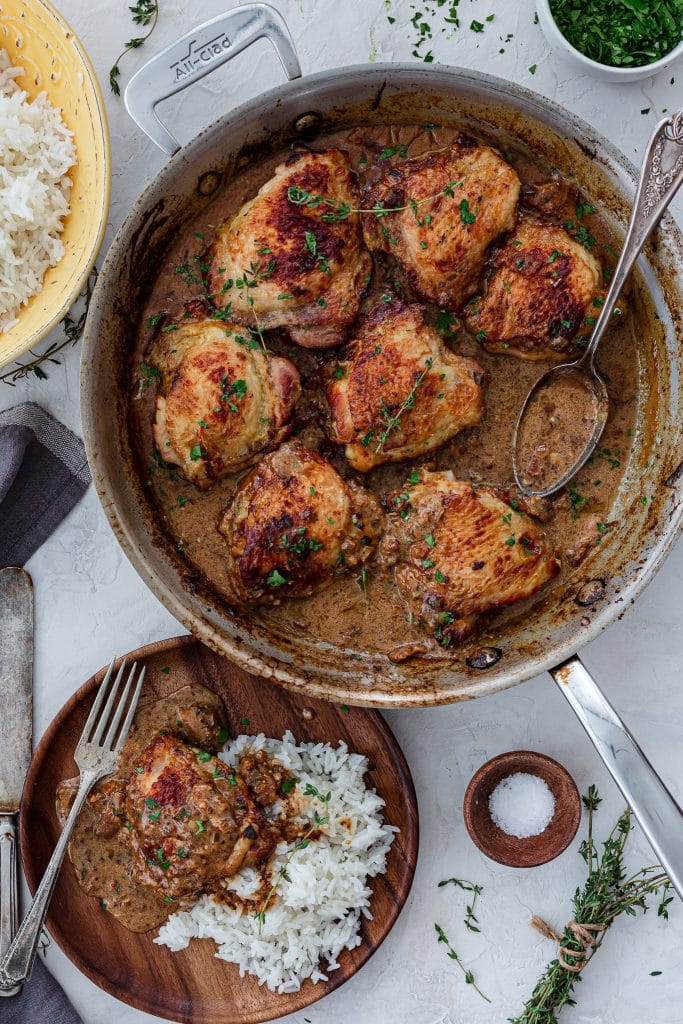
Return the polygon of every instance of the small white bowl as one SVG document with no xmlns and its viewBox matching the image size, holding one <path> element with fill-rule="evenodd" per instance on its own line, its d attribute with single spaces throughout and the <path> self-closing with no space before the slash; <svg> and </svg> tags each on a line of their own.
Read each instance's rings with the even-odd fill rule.
<svg viewBox="0 0 683 1024">
<path fill-rule="evenodd" d="M 550 10 L 549 0 L 537 0 L 537 10 L 540 25 L 547 40 L 551 47 L 560 54 L 581 73 L 588 72 L 601 79 L 614 82 L 631 82 L 647 78 L 668 67 L 683 55 L 683 41 L 664 57 L 649 64 L 637 67 L 622 68 L 603 64 L 591 59 L 572 46 L 559 29 Z"/>
</svg>

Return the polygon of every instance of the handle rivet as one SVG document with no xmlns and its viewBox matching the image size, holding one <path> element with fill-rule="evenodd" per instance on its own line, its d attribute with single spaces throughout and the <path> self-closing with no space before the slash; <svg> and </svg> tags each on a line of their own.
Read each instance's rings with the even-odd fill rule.
<svg viewBox="0 0 683 1024">
<path fill-rule="evenodd" d="M 593 579 L 584 585 L 578 592 L 575 598 L 575 602 L 582 607 L 588 606 L 598 601 L 605 595 L 606 585 L 605 581 L 601 579 Z"/>
<path fill-rule="evenodd" d="M 498 662 L 501 658 L 503 653 L 501 649 L 496 647 L 483 647 L 466 657 L 466 664 L 471 668 L 481 670 L 490 668 Z"/>
<path fill-rule="evenodd" d="M 298 135 L 309 136 L 316 134 L 319 130 L 323 122 L 323 118 L 321 114 L 313 111 L 314 112 L 307 112 L 299 116 L 294 122 L 294 130 Z"/>
<path fill-rule="evenodd" d="M 222 175 L 218 172 L 210 171 L 202 174 L 198 179 L 197 190 L 200 195 L 205 196 L 210 196 L 216 191 L 221 183 Z"/>
</svg>

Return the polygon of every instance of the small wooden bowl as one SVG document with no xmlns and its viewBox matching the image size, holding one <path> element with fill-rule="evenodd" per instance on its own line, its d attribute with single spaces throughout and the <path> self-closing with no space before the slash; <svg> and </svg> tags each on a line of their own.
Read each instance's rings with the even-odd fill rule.
<svg viewBox="0 0 683 1024">
<path fill-rule="evenodd" d="M 514 867 L 534 867 L 551 861 L 566 849 L 576 834 L 581 818 L 581 801 L 576 784 L 565 768 L 549 756 L 531 751 L 512 751 L 497 756 L 481 766 L 472 778 L 465 793 L 463 811 L 466 827 L 475 845 L 489 858 L 504 865 Z M 489 798 L 496 787 L 505 777 L 518 772 L 531 774 L 540 778 L 547 784 L 555 799 L 554 815 L 545 830 L 537 836 L 518 838 L 507 834 L 492 821 L 489 808 Z"/>
</svg>

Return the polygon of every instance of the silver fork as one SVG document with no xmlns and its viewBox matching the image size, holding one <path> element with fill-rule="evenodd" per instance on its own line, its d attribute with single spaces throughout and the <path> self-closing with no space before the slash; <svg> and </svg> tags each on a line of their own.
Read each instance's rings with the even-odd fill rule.
<svg viewBox="0 0 683 1024">
<path fill-rule="evenodd" d="M 118 754 L 128 734 L 136 708 L 145 672 L 144 666 L 135 680 L 137 663 L 133 664 L 121 694 L 116 698 L 127 666 L 124 658 L 113 684 L 110 685 L 114 669 L 114 658 L 101 684 L 74 754 L 74 759 L 80 773 L 79 787 L 63 830 L 30 907 L 0 965 L 0 988 L 12 988 L 25 982 L 31 974 L 44 921 L 68 843 L 82 805 L 96 782 L 114 771 Z"/>
</svg>

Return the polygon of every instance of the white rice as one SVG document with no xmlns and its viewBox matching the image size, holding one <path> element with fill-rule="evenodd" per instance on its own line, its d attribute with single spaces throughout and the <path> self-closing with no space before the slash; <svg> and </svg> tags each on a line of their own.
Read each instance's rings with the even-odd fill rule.
<svg viewBox="0 0 683 1024">
<path fill-rule="evenodd" d="M 71 183 L 67 173 L 77 160 L 71 134 L 61 119 L 60 111 L 53 107 L 43 92 L 31 103 L 14 80 L 25 72 L 22 67 L 12 67 L 6 50 L 0 49 L 0 331 L 7 332 L 18 323 L 17 315 L 22 305 L 41 290 L 46 269 L 57 264 L 65 252 L 60 238 L 64 217 L 68 214 Z"/>
<path fill-rule="evenodd" d="M 337 969 L 340 952 L 358 946 L 361 914 L 371 919 L 369 879 L 385 871 L 387 855 L 397 828 L 383 823 L 384 800 L 373 790 L 366 788 L 363 776 L 369 765 L 365 757 L 350 752 L 342 741 L 336 749 L 328 744 L 299 744 L 289 731 L 281 740 L 242 735 L 229 744 L 221 758 L 235 766 L 246 749 L 264 749 L 280 762 L 297 778 L 296 791 L 303 796 L 301 820 L 313 826 L 315 812 L 330 819 L 322 829 L 325 835 L 302 850 L 295 851 L 267 911 L 261 928 L 255 915 L 217 903 L 211 896 L 203 896 L 191 909 L 174 913 L 161 928 L 155 941 L 175 951 L 185 948 L 193 937 L 214 939 L 217 945 L 216 956 L 239 966 L 240 976 L 250 973 L 274 992 L 296 992 L 304 980 L 327 980 L 327 972 Z M 253 869 L 244 869 L 227 886 L 243 896 L 253 893 L 259 881 Z M 281 842 L 271 863 L 271 877 L 274 882 L 293 846 Z M 315 787 L 321 795 L 331 794 L 327 804 L 303 795 L 307 784 Z"/>
</svg>

